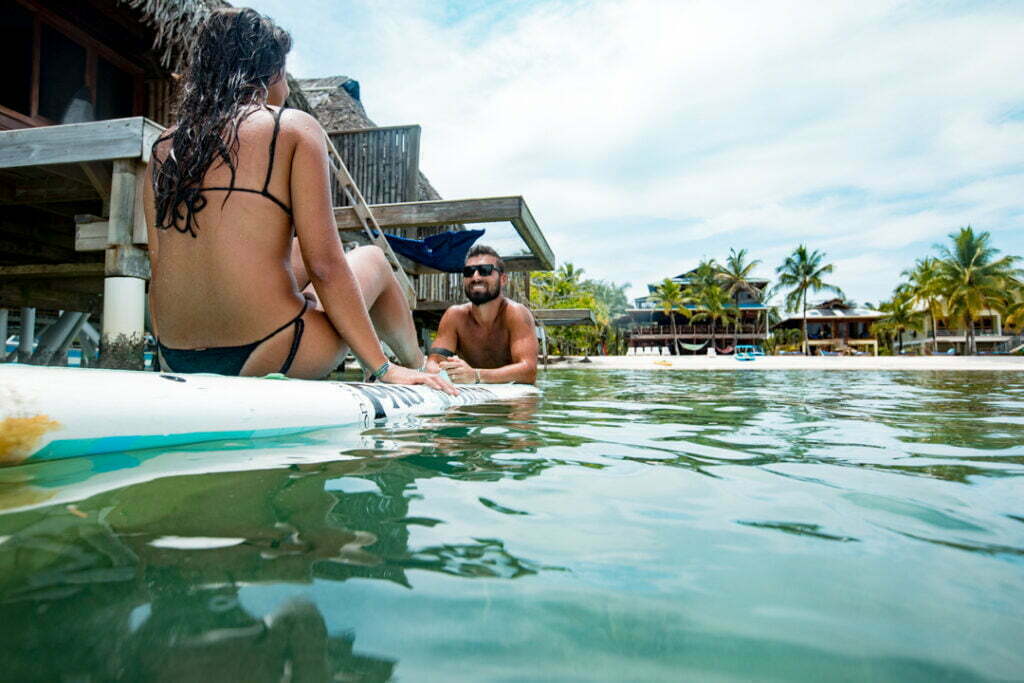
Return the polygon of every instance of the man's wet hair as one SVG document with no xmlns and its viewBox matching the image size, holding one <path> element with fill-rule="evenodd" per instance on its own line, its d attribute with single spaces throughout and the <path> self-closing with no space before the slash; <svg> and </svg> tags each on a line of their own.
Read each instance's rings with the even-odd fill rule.
<svg viewBox="0 0 1024 683">
<path fill-rule="evenodd" d="M 487 245 L 477 244 L 472 247 L 468 253 L 466 258 L 466 262 L 473 257 L 482 256 L 493 256 L 496 260 L 496 264 L 499 271 L 503 273 L 505 272 L 505 264 L 503 260 L 495 250 Z"/>
</svg>

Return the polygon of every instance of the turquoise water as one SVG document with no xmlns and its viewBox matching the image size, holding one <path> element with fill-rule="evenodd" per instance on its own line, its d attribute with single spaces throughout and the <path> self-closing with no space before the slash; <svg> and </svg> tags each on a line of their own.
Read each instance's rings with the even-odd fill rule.
<svg viewBox="0 0 1024 683">
<path fill-rule="evenodd" d="M 718 373 L 551 371 L 542 379 L 543 399 L 469 407 L 364 431 L 326 432 L 268 442 L 234 442 L 49 463 L 0 471 L 0 658 L 4 680 L 639 680 L 1021 680 L 1024 672 L 1024 377 L 1015 373 L 732 372 Z"/>
</svg>

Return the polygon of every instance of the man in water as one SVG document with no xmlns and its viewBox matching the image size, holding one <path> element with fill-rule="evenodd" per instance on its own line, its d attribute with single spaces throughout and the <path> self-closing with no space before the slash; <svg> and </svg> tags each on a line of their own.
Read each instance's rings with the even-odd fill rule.
<svg viewBox="0 0 1024 683">
<path fill-rule="evenodd" d="M 444 370 L 453 383 L 534 383 L 536 378 L 538 347 L 533 316 L 528 308 L 505 297 L 501 292 L 508 282 L 503 262 L 494 249 L 477 244 L 469 251 L 463 271 L 464 291 L 470 303 L 450 307 L 442 317 L 437 335 L 428 356 L 427 372 Z"/>
</svg>

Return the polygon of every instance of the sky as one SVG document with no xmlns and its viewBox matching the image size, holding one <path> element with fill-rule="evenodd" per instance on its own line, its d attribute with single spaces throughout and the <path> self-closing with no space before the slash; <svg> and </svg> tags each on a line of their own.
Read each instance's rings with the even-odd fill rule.
<svg viewBox="0 0 1024 683">
<path fill-rule="evenodd" d="M 571 0 L 484 1 L 480 0 L 254 0 L 250 5 L 277 20 L 295 39 L 287 68 L 299 78 L 347 74 L 360 82 L 363 105 L 377 125 L 421 124 L 421 167 L 444 198 L 523 195 L 560 263 L 571 262 L 590 277 L 630 284 L 630 297 L 646 294 L 646 284 L 686 271 L 704 257 L 724 260 L 732 247 L 762 262 L 755 272 L 766 277 L 800 244 L 822 251 L 835 269 L 830 281 L 859 303 L 887 298 L 903 271 L 964 224 L 991 233 L 994 247 L 1024 257 L 1024 24 L 1024 2 L 895 1 Z M 484 239 L 506 254 L 522 246 L 510 225 L 489 225 Z"/>
</svg>

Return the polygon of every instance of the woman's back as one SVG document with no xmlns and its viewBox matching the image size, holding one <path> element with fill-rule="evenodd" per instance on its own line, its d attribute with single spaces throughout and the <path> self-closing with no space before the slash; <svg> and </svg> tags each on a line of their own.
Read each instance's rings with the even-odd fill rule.
<svg viewBox="0 0 1024 683">
<path fill-rule="evenodd" d="M 276 109 L 261 108 L 240 118 L 233 184 L 231 167 L 216 161 L 207 170 L 201 184 L 201 191 L 191 194 L 192 214 L 188 223 L 187 204 L 181 205 L 183 214 L 172 229 L 155 231 L 157 240 L 151 289 L 152 307 L 159 312 L 157 324 L 161 342 L 170 347 L 193 348 L 246 344 L 269 333 L 267 320 L 288 321 L 304 302 L 289 268 L 292 230 L 291 164 L 296 142 L 289 130 L 289 114 Z M 157 145 L 153 155 L 159 164 L 167 158 L 172 144 L 169 139 Z"/>
</svg>

